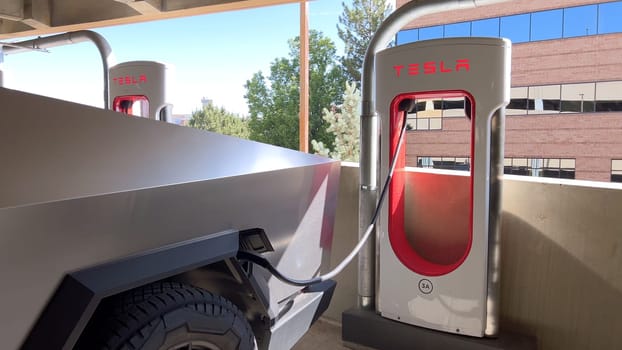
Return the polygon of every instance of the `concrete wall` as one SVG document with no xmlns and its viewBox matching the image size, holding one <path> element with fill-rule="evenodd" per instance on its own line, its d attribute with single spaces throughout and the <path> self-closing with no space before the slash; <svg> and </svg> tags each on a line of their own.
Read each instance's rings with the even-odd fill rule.
<svg viewBox="0 0 622 350">
<path fill-rule="evenodd" d="M 540 350 L 622 349 L 622 249 L 622 185 L 569 180 L 553 180 L 538 178 L 506 176 L 504 184 L 502 243 L 502 296 L 501 327 L 537 336 Z M 343 165 L 332 260 L 336 265 L 355 244 L 357 238 L 358 166 Z M 356 305 L 357 267 L 354 261 L 338 278 L 338 287 L 332 303 L 325 317 L 340 322 L 341 312 Z"/>
<path fill-rule="evenodd" d="M 331 267 L 338 265 L 351 251 L 358 242 L 358 227 L 359 169 L 358 164 L 343 164 L 341 170 L 338 199 L 331 257 Z M 355 258 L 335 279 L 337 282 L 337 288 L 334 295 L 328 310 L 324 313 L 324 317 L 341 323 L 341 313 L 345 310 L 355 306 L 357 302 L 358 270 L 358 260 Z"/>
</svg>

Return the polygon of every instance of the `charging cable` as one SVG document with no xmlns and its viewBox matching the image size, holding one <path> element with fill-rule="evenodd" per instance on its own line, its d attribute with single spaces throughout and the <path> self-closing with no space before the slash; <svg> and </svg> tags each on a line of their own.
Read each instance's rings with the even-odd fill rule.
<svg viewBox="0 0 622 350">
<path fill-rule="evenodd" d="M 390 168 L 384 184 L 376 207 L 370 223 L 363 236 L 358 243 L 346 258 L 332 270 L 325 274 L 311 279 L 303 280 L 299 280 L 287 277 L 281 273 L 265 258 L 257 254 L 245 251 L 239 251 L 237 255 L 238 259 L 249 261 L 266 269 L 278 279 L 285 283 L 296 286 L 307 286 L 319 283 L 333 278 L 341 272 L 354 258 L 360 251 L 371 235 L 376 224 L 393 175 L 400 152 L 406 128 L 407 115 L 414 107 L 414 100 L 403 100 L 400 104 L 399 110 L 404 114 L 402 125 L 395 153 L 391 161 Z"/>
</svg>

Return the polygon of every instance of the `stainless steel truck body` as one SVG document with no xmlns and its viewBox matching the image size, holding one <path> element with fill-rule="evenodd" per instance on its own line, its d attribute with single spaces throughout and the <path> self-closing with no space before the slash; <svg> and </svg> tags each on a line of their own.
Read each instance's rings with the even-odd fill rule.
<svg viewBox="0 0 622 350">
<path fill-rule="evenodd" d="M 0 88 L 0 250 L 0 277 L 2 284 L 0 311 L 5 320 L 0 330 L 1 349 L 71 349 L 83 342 L 86 332 L 107 300 L 155 282 L 178 283 L 195 286 L 230 300 L 250 325 L 259 348 L 288 349 L 296 342 L 326 307 L 334 284 L 322 284 L 305 288 L 288 285 L 278 280 L 265 270 L 236 258 L 240 249 L 263 256 L 286 275 L 300 279 L 313 277 L 328 267 L 340 164 L 325 158 L 268 145 L 146 119 L 16 91 Z"/>
</svg>

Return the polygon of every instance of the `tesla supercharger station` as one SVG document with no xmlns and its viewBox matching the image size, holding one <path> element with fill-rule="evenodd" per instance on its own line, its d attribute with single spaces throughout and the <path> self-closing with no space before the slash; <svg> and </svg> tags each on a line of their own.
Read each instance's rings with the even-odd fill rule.
<svg viewBox="0 0 622 350">
<path fill-rule="evenodd" d="M 170 121 L 171 115 L 172 105 L 167 102 L 167 86 L 169 75 L 169 69 L 165 64 L 152 61 L 131 61 L 118 64 L 109 69 L 110 103 L 109 108 L 113 110 L 131 115 L 164 121 Z"/>
<path fill-rule="evenodd" d="M 466 122 L 470 123 L 470 176 L 439 172 L 417 172 L 405 168 L 405 144 L 401 149 L 389 191 L 389 200 L 380 215 L 378 238 L 379 274 L 377 301 L 377 310 L 383 317 L 418 326 L 454 333 L 479 337 L 494 336 L 497 332 L 498 306 L 500 205 L 501 195 L 501 177 L 503 173 L 504 107 L 509 101 L 511 44 L 507 40 L 495 38 L 455 38 L 423 41 L 387 49 L 377 53 L 375 71 L 377 109 L 381 123 L 381 179 L 387 175 L 390 160 L 395 152 L 405 112 L 400 110 L 406 100 L 452 99 L 463 98 Z"/>
</svg>

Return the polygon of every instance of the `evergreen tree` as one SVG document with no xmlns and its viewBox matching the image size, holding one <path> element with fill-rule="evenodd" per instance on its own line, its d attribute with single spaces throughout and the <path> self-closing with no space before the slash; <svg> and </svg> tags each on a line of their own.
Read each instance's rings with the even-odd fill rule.
<svg viewBox="0 0 622 350">
<path fill-rule="evenodd" d="M 388 15 L 391 9 L 385 0 L 353 0 L 351 8 L 342 2 L 343 11 L 339 18 L 341 25 L 337 25 L 338 35 L 345 44 L 345 55 L 342 57 L 341 62 L 346 72 L 348 80 L 353 82 L 360 83 L 361 79 L 361 71 L 366 50 L 371 39 L 382 22 Z"/>
<path fill-rule="evenodd" d="M 334 135 L 334 149 L 332 151 L 321 142 L 312 139 L 312 144 L 313 148 L 318 154 L 340 160 L 358 162 L 359 160 L 359 141 L 360 119 L 359 120 L 361 95 L 354 82 L 350 83 L 346 83 L 346 88 L 343 96 L 344 102 L 338 111 L 336 107 L 329 111 L 326 107 L 323 111 L 323 119 L 329 123 L 328 131 Z"/>
</svg>

